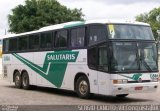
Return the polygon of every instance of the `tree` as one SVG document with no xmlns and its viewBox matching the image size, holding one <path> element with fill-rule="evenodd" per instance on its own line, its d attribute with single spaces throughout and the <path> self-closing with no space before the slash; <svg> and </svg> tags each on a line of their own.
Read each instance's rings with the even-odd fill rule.
<svg viewBox="0 0 160 111">
<path fill-rule="evenodd" d="M 154 35 L 156 39 L 158 37 L 157 30 L 160 30 L 160 6 L 159 8 L 155 8 L 148 13 L 144 13 L 137 16 L 136 15 L 136 20 L 141 22 L 145 22 L 150 24 Z"/>
<path fill-rule="evenodd" d="M 83 16 L 82 9 L 70 9 L 65 6 L 61 5 L 60 3 L 55 0 L 26 0 L 25 3 L 25 5 L 19 5 L 13 9 L 12 10 L 12 14 L 9 14 L 8 17 L 9 28 L 9 32 L 18 33 L 26 32 L 29 31 L 36 30 L 42 27 L 52 25 L 66 22 L 79 20 L 83 20 Z"/>
</svg>

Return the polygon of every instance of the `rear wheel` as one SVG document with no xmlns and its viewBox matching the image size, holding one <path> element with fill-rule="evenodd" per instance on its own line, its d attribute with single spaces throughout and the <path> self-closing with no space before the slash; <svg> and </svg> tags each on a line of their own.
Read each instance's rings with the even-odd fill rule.
<svg viewBox="0 0 160 111">
<path fill-rule="evenodd" d="M 82 76 L 80 77 L 79 77 L 76 83 L 76 91 L 79 97 L 82 98 L 86 99 L 90 97 L 90 87 L 88 79 L 86 76 Z"/>
<path fill-rule="evenodd" d="M 30 89 L 29 78 L 28 73 L 27 72 L 23 72 L 22 77 L 22 85 L 23 89 L 27 89 L 26 90 Z"/>
<path fill-rule="evenodd" d="M 22 86 L 22 81 L 20 73 L 18 71 L 15 73 L 14 80 L 16 89 L 17 88 L 21 88 Z"/>
<path fill-rule="evenodd" d="M 123 98 L 129 95 L 127 94 L 121 94 L 119 95 L 117 95 L 115 96 Z"/>
</svg>

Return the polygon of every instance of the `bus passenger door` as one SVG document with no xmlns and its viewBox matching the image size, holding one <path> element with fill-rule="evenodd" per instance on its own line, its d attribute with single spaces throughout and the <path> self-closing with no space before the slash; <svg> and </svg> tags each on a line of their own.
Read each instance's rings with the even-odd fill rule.
<svg viewBox="0 0 160 111">
<path fill-rule="evenodd" d="M 90 92 L 93 93 L 98 93 L 98 84 L 97 69 L 97 47 L 92 47 L 88 49 L 88 58 L 87 56 L 88 60 L 88 65 L 89 69 L 90 69 L 88 73 L 89 73 L 90 88 Z"/>
<path fill-rule="evenodd" d="M 107 48 L 106 44 L 101 44 L 103 45 L 99 45 L 98 48 L 98 56 L 97 60 L 98 64 L 97 62 L 98 77 L 98 86 L 99 94 L 105 94 L 103 95 L 109 94 L 109 85 L 110 87 L 109 82 L 109 77 L 110 79 L 109 75 L 110 76 L 107 72 L 108 72 L 108 63 L 107 52 Z"/>
</svg>

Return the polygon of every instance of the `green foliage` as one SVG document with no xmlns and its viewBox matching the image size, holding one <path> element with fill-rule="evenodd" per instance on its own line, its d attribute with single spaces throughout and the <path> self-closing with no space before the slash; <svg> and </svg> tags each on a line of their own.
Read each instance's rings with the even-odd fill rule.
<svg viewBox="0 0 160 111">
<path fill-rule="evenodd" d="M 148 13 L 141 14 L 137 16 L 136 15 L 136 20 L 141 22 L 145 22 L 150 24 L 155 38 L 157 38 L 158 37 L 157 30 L 160 30 L 160 22 L 160 18 L 159 19 L 159 20 L 157 20 L 159 15 L 159 17 L 160 17 L 160 7 L 159 8 L 155 8 Z"/>
<path fill-rule="evenodd" d="M 79 20 L 83 20 L 82 16 L 83 17 L 84 16 L 81 9 L 76 9 L 76 8 L 72 10 L 62 5 L 58 2 L 55 0 L 26 0 L 25 3 L 25 5 L 19 5 L 13 9 L 12 10 L 12 14 L 10 14 L 8 15 L 9 31 L 15 33 L 20 33 L 35 30 L 45 26 L 47 26 L 62 23 L 66 22 Z"/>
</svg>

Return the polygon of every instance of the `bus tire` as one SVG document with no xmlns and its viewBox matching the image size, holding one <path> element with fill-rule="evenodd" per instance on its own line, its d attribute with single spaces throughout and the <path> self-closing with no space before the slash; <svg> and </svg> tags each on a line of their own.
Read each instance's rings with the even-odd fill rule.
<svg viewBox="0 0 160 111">
<path fill-rule="evenodd" d="M 27 90 L 30 89 L 29 77 L 27 72 L 23 72 L 22 75 L 22 85 L 23 89 Z"/>
<path fill-rule="evenodd" d="M 22 79 L 20 74 L 17 70 L 17 73 L 16 71 L 14 77 L 15 87 L 20 89 L 21 87 L 22 89 Z"/>
<path fill-rule="evenodd" d="M 115 95 L 118 97 L 123 98 L 129 95 L 127 94 L 121 94 L 119 95 Z"/>
<path fill-rule="evenodd" d="M 87 77 L 85 76 L 81 76 L 77 79 L 76 86 L 76 90 L 77 94 L 80 98 L 87 99 L 90 97 L 90 85 Z"/>
</svg>

